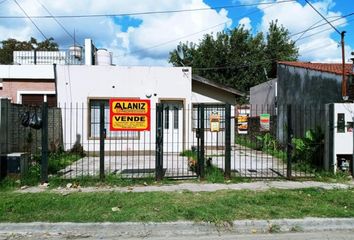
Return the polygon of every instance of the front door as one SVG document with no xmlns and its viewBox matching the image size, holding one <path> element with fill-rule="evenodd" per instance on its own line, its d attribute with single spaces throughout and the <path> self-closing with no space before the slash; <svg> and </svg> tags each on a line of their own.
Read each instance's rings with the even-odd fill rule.
<svg viewBox="0 0 354 240">
<path fill-rule="evenodd" d="M 184 119 L 183 112 L 184 114 L 183 107 L 183 102 L 179 101 L 165 100 L 167 101 L 162 101 L 163 105 L 163 121 L 164 135 L 163 140 L 164 138 L 164 144 L 163 148 L 165 153 L 179 153 L 183 151 L 183 139 L 184 141 L 183 132 L 183 117 Z"/>
</svg>

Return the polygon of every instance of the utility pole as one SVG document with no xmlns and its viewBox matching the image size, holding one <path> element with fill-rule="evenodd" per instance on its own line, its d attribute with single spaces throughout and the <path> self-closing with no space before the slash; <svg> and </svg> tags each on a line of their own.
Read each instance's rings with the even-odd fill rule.
<svg viewBox="0 0 354 240">
<path fill-rule="evenodd" d="M 344 101 L 348 100 L 347 87 L 347 80 L 345 74 L 345 43 L 344 39 L 346 31 L 342 31 L 341 34 L 341 41 L 342 59 L 342 97 Z"/>
<path fill-rule="evenodd" d="M 341 39 L 342 57 L 342 97 L 344 101 L 348 100 L 347 89 L 347 83 L 345 73 L 345 50 L 344 52 L 345 42 L 344 40 L 345 34 L 347 32 L 343 31 L 341 32 L 324 17 L 309 1 L 310 0 L 305 0 L 306 3 L 318 14 L 334 29 L 337 33 L 341 35 Z"/>
</svg>

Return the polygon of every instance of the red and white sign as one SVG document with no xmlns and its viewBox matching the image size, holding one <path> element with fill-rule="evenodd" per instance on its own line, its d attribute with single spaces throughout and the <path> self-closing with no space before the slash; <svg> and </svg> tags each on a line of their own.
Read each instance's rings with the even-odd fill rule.
<svg viewBox="0 0 354 240">
<path fill-rule="evenodd" d="M 114 99 L 110 99 L 110 131 L 150 131 L 150 121 L 151 115 L 150 100 L 128 99 L 123 99 L 118 98 Z"/>
</svg>

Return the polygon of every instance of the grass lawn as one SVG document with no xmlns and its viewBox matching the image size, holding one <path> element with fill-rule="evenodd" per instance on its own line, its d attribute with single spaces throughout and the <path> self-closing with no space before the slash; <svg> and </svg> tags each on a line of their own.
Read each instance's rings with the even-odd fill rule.
<svg viewBox="0 0 354 240">
<path fill-rule="evenodd" d="M 263 192 L 243 191 L 219 191 L 209 193 L 205 192 L 199 193 L 185 192 L 163 193 L 159 192 L 141 193 L 72 193 L 66 196 L 54 193 L 27 193 L 1 192 L 0 197 L 0 222 L 32 222 L 36 221 L 57 222 L 67 221 L 82 222 L 99 222 L 110 221 L 114 222 L 131 221 L 145 222 L 150 221 L 161 222 L 182 220 L 219 222 L 243 219 L 269 219 L 315 217 L 354 217 L 354 189 L 346 190 L 301 189 L 303 190 L 271 190 Z"/>
</svg>

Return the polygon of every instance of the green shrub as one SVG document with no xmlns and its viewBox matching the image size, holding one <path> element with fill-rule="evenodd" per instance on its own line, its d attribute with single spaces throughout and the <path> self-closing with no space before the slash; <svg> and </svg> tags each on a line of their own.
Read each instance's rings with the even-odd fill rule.
<svg viewBox="0 0 354 240">
<path fill-rule="evenodd" d="M 180 153 L 180 156 L 184 156 L 188 158 L 188 166 L 190 170 L 196 172 L 198 158 L 197 153 L 197 151 L 193 149 L 194 150 L 186 150 Z"/>
<path fill-rule="evenodd" d="M 223 170 L 211 164 L 210 166 L 206 168 L 205 174 L 205 178 L 208 182 L 215 183 L 223 183 L 225 181 L 224 176 Z"/>
<path fill-rule="evenodd" d="M 38 162 L 33 162 L 31 166 L 29 168 L 26 174 L 21 179 L 21 185 L 25 185 L 32 186 L 37 185 L 40 181 L 40 173 L 41 169 L 40 164 L 36 163 Z"/>
<path fill-rule="evenodd" d="M 48 161 L 48 173 L 50 174 L 54 174 L 61 170 L 70 165 L 81 158 L 81 155 L 72 153 L 63 152 L 61 153 L 53 153 L 49 154 Z"/>
<path fill-rule="evenodd" d="M 317 127 L 313 130 L 308 130 L 305 134 L 305 138 L 293 138 L 292 141 L 294 147 L 293 151 L 292 160 L 293 162 L 299 164 L 297 165 L 302 165 L 303 170 L 307 170 L 307 168 L 320 167 L 324 156 L 324 133 L 320 127 Z"/>
</svg>

